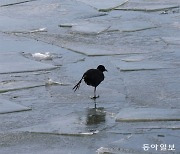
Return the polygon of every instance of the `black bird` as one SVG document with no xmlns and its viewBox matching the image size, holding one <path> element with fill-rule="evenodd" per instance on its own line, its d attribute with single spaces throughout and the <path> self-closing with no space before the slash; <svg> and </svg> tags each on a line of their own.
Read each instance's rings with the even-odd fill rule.
<svg viewBox="0 0 180 154">
<path fill-rule="evenodd" d="M 84 78 L 85 83 L 90 86 L 93 86 L 94 88 L 94 97 L 91 98 L 95 99 L 99 97 L 100 96 L 96 96 L 96 87 L 104 80 L 104 76 L 103 72 L 106 71 L 107 71 L 105 67 L 102 65 L 100 65 L 96 68 L 98 69 L 90 69 L 85 72 L 82 77 L 80 81 L 75 85 L 73 89 L 74 91 L 74 92 L 78 89 L 79 89 L 81 83 Z"/>
</svg>

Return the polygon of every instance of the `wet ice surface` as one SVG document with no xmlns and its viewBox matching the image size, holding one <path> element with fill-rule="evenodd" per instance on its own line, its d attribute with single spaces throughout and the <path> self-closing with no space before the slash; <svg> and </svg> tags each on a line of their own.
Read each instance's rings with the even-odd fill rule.
<svg viewBox="0 0 180 154">
<path fill-rule="evenodd" d="M 17 131 L 29 132 L 34 133 L 51 134 L 61 135 L 78 136 L 82 136 L 91 135 L 95 134 L 99 132 L 99 130 L 88 129 L 85 125 L 91 123 L 90 119 L 91 118 L 87 119 L 87 123 L 81 119 L 79 119 L 84 117 L 79 117 L 76 115 L 72 114 L 71 117 L 68 116 L 53 120 L 51 122 L 44 124 L 31 127 L 24 128 Z M 99 117 L 103 118 L 102 121 L 103 123 L 105 117 L 105 113 L 104 116 L 99 115 Z"/>
<path fill-rule="evenodd" d="M 156 144 L 160 147 L 156 150 L 150 147 L 149 153 L 161 153 L 160 144 L 175 144 L 175 151 L 165 151 L 171 153 L 180 153 L 179 141 L 179 134 L 180 84 L 179 79 L 180 75 L 179 32 L 180 3 L 176 0 L 154 1 L 150 0 L 146 1 L 139 0 L 133 1 L 103 1 L 69 0 L 65 1 L 61 0 L 43 0 L 29 1 L 25 3 L 15 4 L 24 0 L 13 0 L 11 1 L 1 1 L 0 5 L 13 4 L 1 7 L 0 14 L 0 71 L 1 75 L 0 84 L 0 113 L 5 113 L 0 115 L 0 153 L 4 154 L 9 153 L 49 154 L 70 153 L 85 153 L 89 154 L 96 153 L 144 153 L 143 144 Z M 81 79 L 84 72 L 90 68 L 95 68 L 100 64 L 105 65 L 108 71 L 105 75 L 105 80 L 97 88 L 97 94 L 101 96 L 95 101 L 90 99 L 93 94 L 93 88 L 88 86 L 83 82 L 79 90 L 74 93 L 71 88 Z"/>
</svg>

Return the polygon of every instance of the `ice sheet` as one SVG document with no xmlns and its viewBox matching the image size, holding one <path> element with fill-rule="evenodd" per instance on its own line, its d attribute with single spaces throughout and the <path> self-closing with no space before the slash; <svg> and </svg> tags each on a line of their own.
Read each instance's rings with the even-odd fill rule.
<svg viewBox="0 0 180 154">
<path fill-rule="evenodd" d="M 110 28 L 109 27 L 109 31 L 117 30 L 121 32 L 133 32 L 145 30 L 155 28 L 157 28 L 157 26 L 156 26 L 152 23 L 148 21 L 144 20 L 140 19 L 142 20 L 139 20 L 135 19 L 137 20 L 124 21 L 118 20 L 116 24 L 112 24 Z"/>
<path fill-rule="evenodd" d="M 56 67 L 52 65 L 48 64 L 46 64 L 35 61 L 30 60 L 17 53 L 16 54 L 12 53 L 2 53 L 4 54 L 0 54 L 0 74 L 6 73 L 10 73 L 25 72 L 38 71 L 42 70 L 46 70 L 55 69 Z"/>
<path fill-rule="evenodd" d="M 0 5 L 0 7 L 4 6 L 8 6 L 13 5 L 24 3 L 32 1 L 36 1 L 34 0 L 1 0 Z"/>
<path fill-rule="evenodd" d="M 129 47 L 123 48 L 124 47 L 118 48 L 114 47 L 114 49 L 111 45 L 111 47 L 107 46 L 102 46 L 87 44 L 80 44 L 76 43 L 76 45 L 73 43 L 68 44 L 68 43 L 64 45 L 65 48 L 73 51 L 79 53 L 84 54 L 90 56 L 100 56 L 113 55 L 117 55 L 130 54 L 130 53 L 134 54 L 143 53 L 143 52 L 145 53 L 146 51 L 139 50 L 137 49 L 127 48 Z"/>
<path fill-rule="evenodd" d="M 60 118 L 53 120 L 48 123 L 34 126 L 20 129 L 18 129 L 18 131 L 29 132 L 33 133 L 48 134 L 63 135 L 78 136 L 91 135 L 95 134 L 99 132 L 98 130 L 88 130 L 86 127 L 86 126 L 85 122 L 81 121 L 78 116 L 67 116 L 63 118 Z"/>
<path fill-rule="evenodd" d="M 140 135 L 130 135 L 117 141 L 111 143 L 105 147 L 101 147 L 98 149 L 97 150 L 98 154 L 108 153 L 119 154 L 127 154 L 125 153 L 132 154 L 140 154 L 149 153 L 158 154 L 162 152 L 161 147 L 160 149 L 160 144 L 165 144 L 167 145 L 167 149 L 169 148 L 169 144 L 174 144 L 175 146 L 176 151 L 179 151 L 179 147 L 178 144 L 180 141 L 179 137 L 172 136 L 168 135 L 164 137 L 158 137 L 157 134 L 150 135 L 144 134 Z M 147 150 L 149 151 L 145 151 L 143 147 L 144 144 L 147 144 L 150 148 Z M 157 151 L 155 148 L 151 148 L 151 145 L 157 145 Z M 170 152 L 170 150 L 165 150 L 167 151 L 162 151 L 165 152 Z"/>
<path fill-rule="evenodd" d="M 87 22 L 82 22 L 84 23 L 80 23 L 76 25 L 72 26 L 72 31 L 77 33 L 88 34 L 98 34 L 105 31 L 109 29 L 110 26 L 102 24 L 93 23 Z"/>
<path fill-rule="evenodd" d="M 138 62 L 124 62 L 120 60 L 116 60 L 116 61 L 111 62 L 118 68 L 122 71 L 136 71 L 151 70 L 155 70 L 168 68 L 172 68 L 173 67 L 169 65 L 164 63 L 151 61 L 147 62 L 140 61 Z"/>
<path fill-rule="evenodd" d="M 148 21 L 142 20 L 135 20 L 127 21 L 117 20 L 115 24 L 114 21 L 109 20 L 111 21 L 103 21 L 100 23 L 94 21 L 90 21 L 88 23 L 87 21 L 76 23 L 69 24 L 69 28 L 70 26 L 72 27 L 72 31 L 77 33 L 86 34 L 99 34 L 103 32 L 119 31 L 122 32 L 133 32 L 145 30 L 154 28 L 158 28 L 154 24 Z"/>
<path fill-rule="evenodd" d="M 106 0 L 97 0 L 99 1 L 95 0 L 77 0 L 79 1 L 87 4 L 99 10 L 106 10 L 114 8 L 119 6 L 125 3 L 127 0 L 110 0 L 112 1 Z"/>
<path fill-rule="evenodd" d="M 8 153 L 29 154 L 37 153 L 41 154 L 46 153 L 58 154 L 59 153 L 77 153 L 90 154 L 95 153 L 96 149 L 102 146 L 108 149 L 116 150 L 118 151 L 111 151 L 123 154 L 120 149 L 128 149 L 124 153 L 145 153 L 141 147 L 146 143 L 152 144 L 159 143 L 166 143 L 170 142 L 179 143 L 179 121 L 126 122 L 115 122 L 115 117 L 121 108 L 133 106 L 142 107 L 167 108 L 180 108 L 180 90 L 179 79 L 180 69 L 178 45 L 168 45 L 159 37 L 178 37 L 178 29 L 171 24 L 178 20 L 179 13 L 173 13 L 174 10 L 179 12 L 179 9 L 167 10 L 168 14 L 161 15 L 164 10 L 159 12 L 119 11 L 110 11 L 107 16 L 95 17 L 101 14 L 94 8 L 80 1 L 72 0 L 37 0 L 36 2 L 20 4 L 9 7 L 1 7 L 0 12 L 0 27 L 1 31 L 7 32 L 9 38 L 20 36 L 11 41 L 1 41 L 0 49 L 4 53 L 8 51 L 30 53 L 43 53 L 47 52 L 61 54 L 63 59 L 53 59 L 53 61 L 44 61 L 45 64 L 52 63 L 56 60 L 57 64 L 62 64 L 63 68 L 52 71 L 43 71 L 31 73 L 1 74 L 1 83 L 4 79 L 8 88 L 8 80 L 14 80 L 17 84 L 10 82 L 11 87 L 24 88 L 31 86 L 31 84 L 36 85 L 33 81 L 39 80 L 43 82 L 47 81 L 48 85 L 58 84 L 58 86 L 49 86 L 23 90 L 19 90 L 1 94 L 6 98 L 19 103 L 23 102 L 23 105 L 32 107 L 33 111 L 1 115 L 0 140 L 0 153 Z M 100 64 L 105 65 L 109 72 L 105 73 L 105 81 L 97 88 L 97 94 L 101 96 L 97 100 L 97 107 L 103 107 L 102 114 L 86 111 L 87 107 L 94 108 L 94 101 L 88 97 L 93 94 L 93 88 L 82 83 L 81 88 L 75 94 L 72 90 L 73 85 L 79 80 L 84 72 L 90 68 L 95 68 Z M 164 63 L 172 63 L 177 66 L 172 69 L 161 69 L 150 71 L 138 71 L 120 72 L 117 67 L 111 64 L 111 61 L 122 60 L 123 57 L 134 55 L 128 53 L 146 53 L 137 55 L 149 56 L 151 58 L 143 59 L 134 57 L 128 57 L 124 60 L 128 63 L 141 63 L 141 66 L 146 63 L 152 60 L 155 65 L 159 65 L 164 67 Z M 71 28 L 61 28 L 57 26 L 62 23 L 81 23 L 87 21 L 95 25 L 81 29 L 78 26 L 78 31 L 71 31 Z M 150 1 L 162 3 L 169 1 L 172 5 L 175 1 L 178 5 L 179 0 L 129 0 L 129 3 L 134 1 L 143 2 L 148 6 Z M 44 33 L 39 32 L 22 34 L 20 33 L 13 34 L 12 32 L 28 31 L 42 27 L 47 27 L 48 31 Z M 101 26 L 111 25 L 112 31 L 101 32 Z M 68 48 L 84 54 L 83 55 L 56 47 L 55 45 Z M 120 139 L 126 137 L 127 133 L 132 134 L 134 138 L 130 138 L 126 140 L 119 142 Z M 61 82 L 66 83 L 71 82 L 69 86 L 61 87 Z M 158 135 L 164 136 L 156 139 L 157 135 L 153 136 L 154 131 L 158 131 Z M 34 63 L 34 59 L 27 59 L 37 66 L 44 63 Z M 24 128 L 23 132 L 14 132 L 14 129 Z M 172 138 L 160 139 L 165 137 L 171 132 Z M 84 55 L 99 55 L 102 57 L 89 57 Z M 160 25 L 160 27 L 147 30 L 144 29 L 152 28 L 155 25 Z M 75 120 L 71 120 L 74 114 L 78 114 Z M 27 41 L 27 38 L 31 38 L 38 41 Z M 72 63 L 81 59 L 85 60 L 77 63 Z M 85 34 L 96 34 L 97 31 L 98 35 L 82 35 Z M 100 130 L 100 134 L 92 135 Z M 180 152 L 177 145 L 176 153 Z M 48 46 L 40 41 L 47 42 Z M 136 136 L 136 133 L 141 133 L 141 135 Z M 27 80 L 29 81 L 18 82 L 22 80 Z M 97 0 L 93 3 L 101 2 Z M 5 37 L 1 35 L 1 40 Z M 155 130 L 152 128 L 161 128 Z M 26 134 L 26 130 L 30 132 Z M 81 135 L 84 137 L 76 137 Z M 37 83 L 38 86 L 41 82 Z"/>
<path fill-rule="evenodd" d="M 180 109 L 166 109 L 148 108 L 125 108 L 121 110 L 120 111 L 117 115 L 116 120 L 117 121 L 127 121 L 125 122 L 132 121 L 130 122 L 135 121 L 133 122 L 138 121 L 180 121 Z"/>
<path fill-rule="evenodd" d="M 143 60 L 147 57 L 143 56 L 128 56 L 123 58 L 120 60 L 127 62 L 138 62 Z"/>
<path fill-rule="evenodd" d="M 31 108 L 27 107 L 14 103 L 7 100 L 1 99 L 0 97 L 0 114 L 10 113 L 13 112 L 17 112 L 31 110 Z"/>
<path fill-rule="evenodd" d="M 180 29 L 180 22 L 176 21 L 173 23 L 172 22 L 172 26 L 176 28 Z"/>
<path fill-rule="evenodd" d="M 44 83 L 39 81 L 27 81 L 29 80 L 25 81 L 20 80 L 22 81 L 10 80 L 9 80 L 7 81 L 0 82 L 0 93 L 11 91 L 23 89 L 27 89 L 36 87 L 45 86 L 45 81 Z"/>
<path fill-rule="evenodd" d="M 118 10 L 125 10 L 140 11 L 159 11 L 167 9 L 177 8 L 180 6 L 177 4 L 169 4 L 165 2 L 164 3 L 160 2 L 162 3 L 156 2 L 132 2 L 134 1 L 130 2 L 126 5 L 121 6 L 115 9 Z"/>
<path fill-rule="evenodd" d="M 167 44 L 180 45 L 180 37 L 162 37 L 162 41 L 163 39 L 165 43 L 166 41 Z"/>
</svg>

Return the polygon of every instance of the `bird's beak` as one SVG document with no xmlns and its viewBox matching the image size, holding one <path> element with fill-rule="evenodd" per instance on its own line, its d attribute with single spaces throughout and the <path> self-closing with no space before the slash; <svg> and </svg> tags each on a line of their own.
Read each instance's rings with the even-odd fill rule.
<svg viewBox="0 0 180 154">
<path fill-rule="evenodd" d="M 106 69 L 104 70 L 107 72 L 108 72 Z"/>
</svg>

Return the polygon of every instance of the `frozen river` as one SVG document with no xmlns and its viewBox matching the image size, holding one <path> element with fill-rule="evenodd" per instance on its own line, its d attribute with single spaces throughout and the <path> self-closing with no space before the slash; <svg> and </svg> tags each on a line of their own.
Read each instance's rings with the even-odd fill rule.
<svg viewBox="0 0 180 154">
<path fill-rule="evenodd" d="M 180 49 L 180 0 L 174 0 L 103 0 L 0 0 L 0 7 L 0 130 L 0 154 L 91 154 L 96 153 L 101 154 L 106 153 L 121 154 L 168 153 L 180 153 Z M 95 68 L 101 63 L 109 70 L 105 73 L 105 80 L 97 88 L 97 93 L 101 96 L 94 101 L 89 97 L 93 95 L 93 88 L 82 83 L 80 89 L 74 93 L 72 88 L 81 78 L 84 72 L 90 68 Z M 96 103 L 98 108 L 94 108 Z"/>
</svg>

